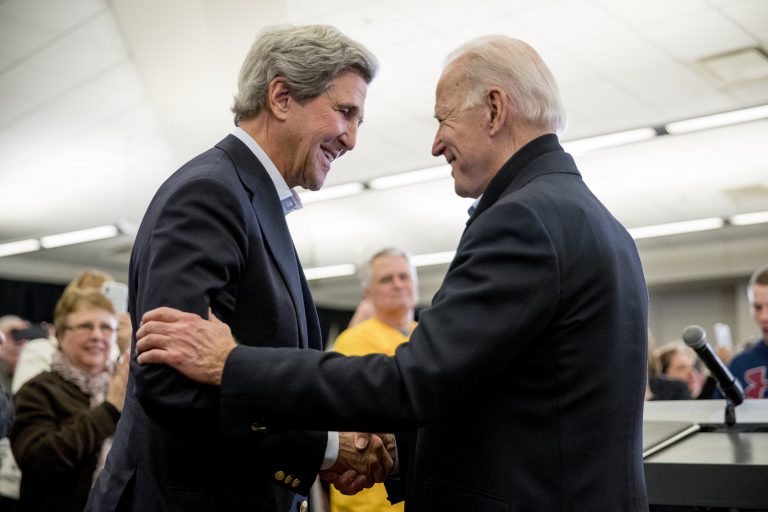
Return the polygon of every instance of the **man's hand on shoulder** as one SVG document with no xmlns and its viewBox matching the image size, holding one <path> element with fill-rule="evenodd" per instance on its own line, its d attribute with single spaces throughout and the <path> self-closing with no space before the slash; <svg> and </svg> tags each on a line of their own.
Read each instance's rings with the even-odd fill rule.
<svg viewBox="0 0 768 512">
<path fill-rule="evenodd" d="M 236 344 L 228 326 L 219 320 L 209 311 L 209 321 L 197 315 L 166 307 L 161 307 L 145 313 L 139 329 L 136 334 L 137 340 L 136 350 L 138 355 L 137 359 L 140 364 L 166 364 L 191 379 L 205 384 L 220 385 L 226 359 Z"/>
</svg>

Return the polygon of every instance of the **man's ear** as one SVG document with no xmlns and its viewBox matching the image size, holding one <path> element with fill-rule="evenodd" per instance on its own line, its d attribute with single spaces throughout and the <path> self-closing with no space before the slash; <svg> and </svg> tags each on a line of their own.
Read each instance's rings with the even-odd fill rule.
<svg viewBox="0 0 768 512">
<path fill-rule="evenodd" d="M 270 112 L 277 118 L 283 120 L 287 119 L 287 114 L 290 104 L 293 100 L 288 85 L 283 77 L 277 76 L 269 84 L 267 100 L 267 106 Z"/>
<path fill-rule="evenodd" d="M 501 89 L 493 88 L 486 94 L 486 100 L 489 116 L 489 135 L 494 136 L 500 132 L 506 122 L 506 119 L 512 106 L 510 98 Z"/>
</svg>

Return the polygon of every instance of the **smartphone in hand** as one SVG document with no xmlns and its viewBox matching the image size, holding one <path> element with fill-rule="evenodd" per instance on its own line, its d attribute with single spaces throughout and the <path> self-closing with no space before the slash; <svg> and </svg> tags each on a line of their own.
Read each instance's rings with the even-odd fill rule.
<svg viewBox="0 0 768 512">
<path fill-rule="evenodd" d="M 126 284 L 118 282 L 105 282 L 102 286 L 101 292 L 111 301 L 117 314 L 127 312 L 128 298 L 128 287 Z"/>
</svg>

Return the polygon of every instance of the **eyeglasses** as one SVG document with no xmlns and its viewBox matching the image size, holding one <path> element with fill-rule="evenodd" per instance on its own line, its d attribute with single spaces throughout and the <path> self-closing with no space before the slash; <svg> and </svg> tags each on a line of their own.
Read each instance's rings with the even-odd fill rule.
<svg viewBox="0 0 768 512">
<path fill-rule="evenodd" d="M 95 329 L 98 329 L 102 335 L 107 336 L 111 336 L 116 330 L 116 328 L 109 324 L 103 323 L 98 325 L 89 322 L 71 326 L 66 326 L 66 329 L 75 331 L 77 333 L 82 335 L 89 334 Z"/>
</svg>

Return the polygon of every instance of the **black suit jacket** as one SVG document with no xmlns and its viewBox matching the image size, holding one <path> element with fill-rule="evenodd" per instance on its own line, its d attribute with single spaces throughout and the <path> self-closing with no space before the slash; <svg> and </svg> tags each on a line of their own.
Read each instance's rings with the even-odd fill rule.
<svg viewBox="0 0 768 512">
<path fill-rule="evenodd" d="M 401 431 L 419 428 L 411 460 L 406 459 L 411 447 L 400 447 L 402 479 L 409 484 L 406 508 L 419 511 L 647 511 L 641 449 L 643 399 L 646 381 L 647 290 L 633 239 L 585 186 L 572 158 L 562 150 L 555 135 L 545 135 L 519 150 L 489 184 L 461 239 L 457 253 L 430 309 L 423 311 L 410 342 L 399 347 L 394 357 L 375 355 L 352 358 L 336 354 L 294 353 L 279 349 L 235 348 L 228 358 L 223 375 L 222 400 L 273 428 L 332 428 L 369 431 Z M 252 370 L 252 377 L 232 382 L 245 366 Z M 269 390 L 275 382 L 285 383 L 278 397 Z M 289 405 L 299 400 L 305 407 L 301 414 Z"/>
<path fill-rule="evenodd" d="M 148 208 L 136 238 L 130 265 L 130 311 L 134 327 L 139 325 L 144 312 L 165 305 L 207 316 L 209 307 L 231 327 L 236 338 L 249 345 L 322 349 L 316 312 L 298 262 L 275 187 L 260 162 L 240 140 L 230 134 L 214 148 L 187 163 L 161 186 Z M 327 432 L 286 432 L 273 434 L 256 424 L 221 421 L 230 413 L 219 399 L 218 388 L 201 385 L 162 365 L 138 365 L 133 359 L 124 410 L 106 466 L 90 497 L 88 511 L 132 510 L 137 511 L 171 510 L 288 511 L 299 492 L 306 495 L 323 460 Z"/>
</svg>

